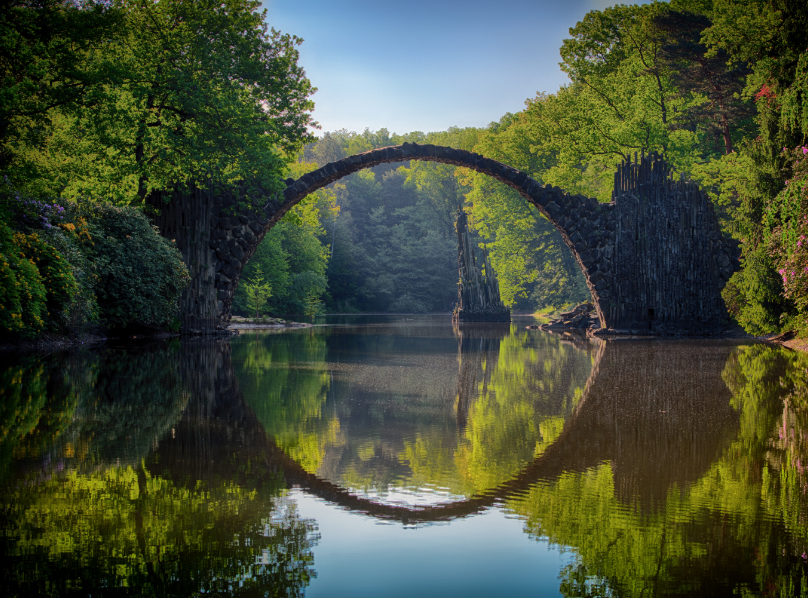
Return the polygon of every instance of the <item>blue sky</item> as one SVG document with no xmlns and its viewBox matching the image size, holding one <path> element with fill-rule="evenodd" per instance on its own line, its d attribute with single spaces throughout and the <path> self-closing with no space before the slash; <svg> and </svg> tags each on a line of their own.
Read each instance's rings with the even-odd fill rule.
<svg viewBox="0 0 808 598">
<path fill-rule="evenodd" d="M 614 4 L 614 0 L 465 0 L 414 0 L 394 2 L 386 0 L 264 0 L 269 25 L 305 39 L 300 49 L 300 62 L 318 91 L 313 97 L 316 105 L 314 117 L 326 132 L 344 128 L 350 131 L 375 130 L 384 127 L 395 133 L 441 131 L 449 127 L 484 126 L 506 114 L 523 109 L 525 100 L 540 91 L 553 92 L 568 80 L 558 67 L 560 46 L 569 29 L 589 11 Z"/>
</svg>

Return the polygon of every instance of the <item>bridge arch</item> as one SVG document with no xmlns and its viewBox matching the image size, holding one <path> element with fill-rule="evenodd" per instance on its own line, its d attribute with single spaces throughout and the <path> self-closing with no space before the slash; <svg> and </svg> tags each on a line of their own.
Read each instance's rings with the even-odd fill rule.
<svg viewBox="0 0 808 598">
<path fill-rule="evenodd" d="M 611 256 L 611 240 L 608 231 L 613 229 L 611 211 L 607 204 L 599 204 L 596 200 L 582 196 L 570 196 L 557 187 L 541 185 L 525 173 L 499 162 L 468 151 L 439 146 L 407 143 L 402 145 L 382 148 L 355 155 L 324 166 L 295 180 L 287 179 L 288 186 L 279 198 L 269 200 L 265 206 L 266 222 L 261 224 L 261 230 L 255 232 L 255 239 L 239 261 L 243 264 L 249 259 L 265 233 L 286 213 L 309 194 L 355 172 L 382 164 L 414 160 L 437 162 L 468 168 L 490 176 L 516 190 L 539 210 L 554 225 L 571 251 L 582 270 L 599 314 L 603 322 L 602 301 L 612 296 L 606 287 L 604 270 Z M 239 273 L 232 265 L 223 272 L 217 273 L 217 288 L 224 290 L 221 310 L 228 317 Z"/>
<path fill-rule="evenodd" d="M 264 236 L 288 211 L 309 194 L 355 172 L 382 164 L 414 160 L 438 162 L 467 168 L 490 176 L 517 191 L 556 227 L 582 270 L 604 332 L 708 333 L 725 324 L 726 311 L 719 292 L 738 265 L 738 247 L 723 240 L 711 202 L 691 183 L 671 177 L 671 169 L 659 156 L 643 156 L 640 161 L 622 163 L 616 174 L 613 200 L 608 204 L 580 195 L 571 195 L 552 185 L 542 185 L 523 172 L 474 152 L 433 145 L 407 143 L 357 154 L 326 165 L 295 180 L 287 179 L 287 188 L 275 197 L 266 197 L 261 208 L 238 211 L 238 198 L 225 192 L 214 196 L 210 207 L 209 258 L 210 301 L 187 300 L 182 309 L 192 312 L 204 304 L 217 321 L 229 321 L 235 291 L 242 270 Z M 190 295 L 204 293 L 200 282 Z"/>
</svg>

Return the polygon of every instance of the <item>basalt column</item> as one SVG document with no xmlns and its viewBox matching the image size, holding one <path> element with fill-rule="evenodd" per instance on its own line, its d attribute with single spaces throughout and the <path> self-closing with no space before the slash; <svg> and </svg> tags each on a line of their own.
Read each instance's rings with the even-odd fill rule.
<svg viewBox="0 0 808 598">
<path fill-rule="evenodd" d="M 181 330 L 184 334 L 199 331 L 215 331 L 220 324 L 220 311 L 217 307 L 217 294 L 215 284 L 216 267 L 209 248 L 211 210 L 213 206 L 213 197 L 210 191 L 192 186 L 186 190 L 152 194 L 146 201 L 155 211 L 153 220 L 163 236 L 175 242 L 188 269 L 191 279 L 180 298 L 180 308 Z"/>
<path fill-rule="evenodd" d="M 478 267 L 474 250 L 471 243 L 468 228 L 467 215 L 459 209 L 457 223 L 459 280 L 458 285 L 458 302 L 453 313 L 453 321 L 462 322 L 510 322 L 510 310 L 501 302 L 498 281 L 485 249 L 482 250 L 482 263 L 483 273 Z"/>
<path fill-rule="evenodd" d="M 610 301 L 604 306 L 605 320 L 610 330 L 602 331 L 663 334 L 707 334 L 716 332 L 726 324 L 727 314 L 720 292 L 738 265 L 738 244 L 723 237 L 711 202 L 694 183 L 673 175 L 670 166 L 654 153 L 620 165 L 616 174 L 613 197 L 615 216 L 613 277 Z"/>
<path fill-rule="evenodd" d="M 176 242 L 192 279 L 180 297 L 181 331 L 185 334 L 212 334 L 224 332 L 224 327 L 229 320 L 235 292 L 243 268 L 268 230 L 283 214 L 277 202 L 259 189 L 249 201 L 243 190 L 238 188 L 213 186 L 209 189 L 202 189 L 192 184 L 188 189 L 154 194 L 147 199 L 148 204 L 155 209 L 153 220 L 163 236 Z"/>
</svg>

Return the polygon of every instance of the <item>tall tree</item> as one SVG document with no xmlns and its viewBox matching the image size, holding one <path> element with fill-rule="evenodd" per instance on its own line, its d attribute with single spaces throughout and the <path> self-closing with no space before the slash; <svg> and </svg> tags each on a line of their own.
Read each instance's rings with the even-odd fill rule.
<svg viewBox="0 0 808 598">
<path fill-rule="evenodd" d="M 67 118 L 52 141 L 52 152 L 68 159 L 51 167 L 67 195 L 81 195 L 129 203 L 143 201 L 148 194 L 209 180 L 229 184 L 247 180 L 271 190 L 277 189 L 288 160 L 283 156 L 298 149 L 309 137 L 312 86 L 297 62 L 300 39 L 269 29 L 257 2 L 249 0 L 187 2 L 168 0 L 155 3 L 121 0 L 116 4 L 124 14 L 125 34 L 100 49 L 119 69 L 120 84 L 104 90 L 105 96 L 94 106 L 80 110 L 75 118 Z"/>
<path fill-rule="evenodd" d="M 672 82 L 678 90 L 677 96 L 684 97 L 695 95 L 701 98 L 702 102 L 690 103 L 676 116 L 680 127 L 687 129 L 705 128 L 708 134 L 703 141 L 706 145 L 702 150 L 704 155 L 719 153 L 731 154 L 736 143 L 752 132 L 754 107 L 748 99 L 741 96 L 749 70 L 745 62 L 728 63 L 729 57 L 726 51 L 720 50 L 712 52 L 701 41 L 701 33 L 713 24 L 706 15 L 669 9 L 657 14 L 653 21 L 664 40 L 661 52 L 661 61 L 669 70 Z"/>
<path fill-rule="evenodd" d="M 702 39 L 717 56 L 724 52 L 732 63 L 749 65 L 743 96 L 755 99 L 757 136 L 740 148 L 740 156 L 728 164 L 740 163 L 743 167 L 731 169 L 726 184 L 737 194 L 739 206 L 736 213 L 738 234 L 743 242 L 742 271 L 736 274 L 727 286 L 737 317 L 748 331 L 758 333 L 773 332 L 784 328 L 808 330 L 808 315 L 798 306 L 801 302 L 792 285 L 786 299 L 782 273 L 776 271 L 805 249 L 797 245 L 798 229 L 804 226 L 808 204 L 803 188 L 805 155 L 802 151 L 808 137 L 808 12 L 803 2 L 796 0 L 715 0 L 700 8 L 710 18 L 711 24 L 702 34 Z M 686 8 L 689 0 L 678 0 Z M 808 290 L 804 288 L 797 293 L 804 296 Z"/>
<path fill-rule="evenodd" d="M 111 39 L 117 39 L 122 33 L 123 13 L 118 7 L 96 2 L 56 0 L 10 0 L 0 4 L 0 112 L 0 169 L 17 185 L 31 182 L 39 173 L 37 165 L 26 156 L 31 148 L 41 148 L 52 132 L 56 114 L 71 113 L 79 107 L 95 105 L 103 86 L 118 81 L 116 69 L 108 57 L 98 50 L 108 46 Z"/>
</svg>

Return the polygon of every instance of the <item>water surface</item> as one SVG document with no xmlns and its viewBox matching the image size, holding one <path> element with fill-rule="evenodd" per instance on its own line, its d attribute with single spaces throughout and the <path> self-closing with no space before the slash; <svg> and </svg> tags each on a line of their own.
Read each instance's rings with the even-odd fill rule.
<svg viewBox="0 0 808 598">
<path fill-rule="evenodd" d="M 0 589 L 5 596 L 249 595 L 294 596 L 689 595 L 800 595 L 808 590 L 808 478 L 804 469 L 808 451 L 808 361 L 804 355 L 766 346 L 710 341 L 588 340 L 523 329 L 525 324 L 453 327 L 446 317 L 379 316 L 340 318 L 329 326 L 279 332 L 252 332 L 228 341 L 175 341 L 17 358 L 0 368 L 0 530 Z"/>
</svg>

